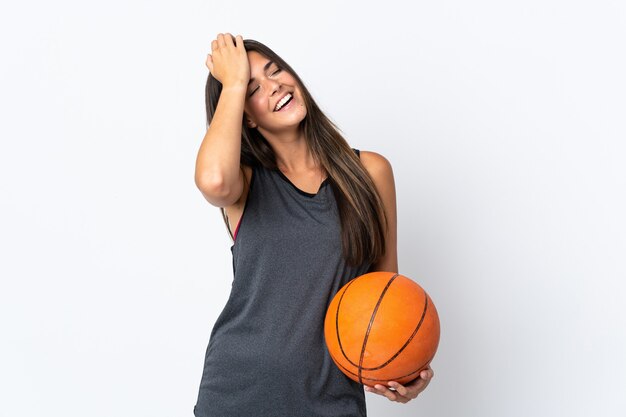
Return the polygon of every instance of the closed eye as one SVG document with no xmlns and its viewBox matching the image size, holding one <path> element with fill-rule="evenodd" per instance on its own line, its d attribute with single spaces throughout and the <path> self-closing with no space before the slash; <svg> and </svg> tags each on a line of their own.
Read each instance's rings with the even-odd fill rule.
<svg viewBox="0 0 626 417">
<path fill-rule="evenodd" d="M 279 68 L 270 75 L 274 75 L 282 71 L 283 70 Z M 260 87 L 256 86 L 258 87 L 254 89 L 249 95 L 249 97 L 253 95 L 258 89 Z"/>
</svg>

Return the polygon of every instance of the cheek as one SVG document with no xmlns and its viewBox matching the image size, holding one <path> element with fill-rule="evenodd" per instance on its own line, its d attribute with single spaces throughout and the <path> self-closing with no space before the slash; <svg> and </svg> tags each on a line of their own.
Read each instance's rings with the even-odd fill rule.
<svg viewBox="0 0 626 417">
<path fill-rule="evenodd" d="M 256 98 L 254 96 L 250 99 L 249 104 L 251 111 L 256 112 L 257 112 L 264 109 L 264 106 L 263 101 L 259 94 L 255 94 Z"/>
<path fill-rule="evenodd" d="M 249 115 L 254 115 L 258 114 L 259 110 L 259 103 L 253 99 L 248 99 L 245 104 L 244 107 L 244 112 Z"/>
</svg>

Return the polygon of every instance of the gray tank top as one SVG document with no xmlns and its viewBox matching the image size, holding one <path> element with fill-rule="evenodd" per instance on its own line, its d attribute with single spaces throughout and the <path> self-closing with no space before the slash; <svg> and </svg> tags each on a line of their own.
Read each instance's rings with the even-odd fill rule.
<svg viewBox="0 0 626 417">
<path fill-rule="evenodd" d="M 198 398 L 194 410 L 195 417 L 344 417 L 367 416 L 363 386 L 346 377 L 331 360 L 324 341 L 323 324 L 327 308 L 336 292 L 350 280 L 367 272 L 369 264 L 354 268 L 345 263 L 342 253 L 339 216 L 332 186 L 328 179 L 323 182 L 317 194 L 306 193 L 295 186 L 279 171 L 256 166 L 253 170 L 249 191 L 236 239 L 232 248 L 234 277 L 229 299 L 213 327 L 206 352 Z"/>
</svg>

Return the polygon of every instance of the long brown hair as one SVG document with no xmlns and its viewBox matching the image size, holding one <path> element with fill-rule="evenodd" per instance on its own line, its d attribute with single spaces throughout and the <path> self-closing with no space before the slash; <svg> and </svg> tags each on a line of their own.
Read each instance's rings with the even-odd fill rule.
<svg viewBox="0 0 626 417">
<path fill-rule="evenodd" d="M 291 74 L 297 81 L 306 105 L 307 113 L 300 125 L 314 160 L 326 170 L 336 199 L 340 218 L 343 254 L 347 263 L 354 266 L 375 262 L 385 253 L 385 231 L 388 226 L 383 204 L 372 179 L 358 157 L 341 134 L 339 129 L 320 109 L 299 76 L 283 59 L 262 43 L 251 39 L 245 39 L 244 44 L 245 51 L 256 51 L 272 61 L 281 69 Z M 247 126 L 244 115 L 242 121 L 241 164 L 249 166 L 261 165 L 268 169 L 278 170 L 275 154 L 271 146 L 258 130 Z M 206 95 L 207 125 L 211 124 L 223 85 L 209 73 L 206 85 Z M 234 240 L 224 208 L 220 208 L 230 236 Z"/>
</svg>

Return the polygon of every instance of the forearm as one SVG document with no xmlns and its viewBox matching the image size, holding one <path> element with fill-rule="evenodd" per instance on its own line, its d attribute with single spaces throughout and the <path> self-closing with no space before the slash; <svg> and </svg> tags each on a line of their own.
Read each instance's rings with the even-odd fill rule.
<svg viewBox="0 0 626 417">
<path fill-rule="evenodd" d="M 244 86 L 223 87 L 214 116 L 200 146 L 196 161 L 195 180 L 198 186 L 209 187 L 230 188 L 237 182 L 240 172 L 241 132 L 246 90 Z"/>
</svg>

